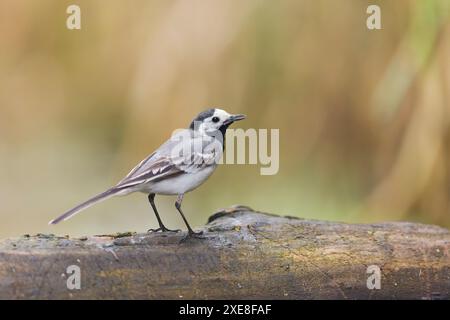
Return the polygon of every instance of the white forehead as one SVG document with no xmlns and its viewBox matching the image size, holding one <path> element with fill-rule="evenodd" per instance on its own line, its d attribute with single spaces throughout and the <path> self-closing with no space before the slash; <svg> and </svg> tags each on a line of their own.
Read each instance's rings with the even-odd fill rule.
<svg viewBox="0 0 450 320">
<path fill-rule="evenodd" d="M 214 113 L 213 116 L 216 116 L 223 120 L 224 119 L 228 118 L 229 116 L 230 118 L 230 114 L 228 113 L 224 110 L 216 108 Z"/>
</svg>

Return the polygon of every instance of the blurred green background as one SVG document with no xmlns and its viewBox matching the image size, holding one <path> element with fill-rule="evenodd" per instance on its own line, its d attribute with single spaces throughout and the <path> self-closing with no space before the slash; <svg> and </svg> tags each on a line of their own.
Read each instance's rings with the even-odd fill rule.
<svg viewBox="0 0 450 320">
<path fill-rule="evenodd" d="M 185 212 L 193 225 L 203 224 L 212 212 L 233 204 L 244 204 L 258 210 L 307 218 L 360 222 L 406 220 L 450 226 L 450 1 L 281 0 L 179 1 L 121 1 L 1 0 L 0 9 L 0 237 L 40 232 L 77 235 L 131 230 L 143 231 L 157 224 L 145 195 L 139 194 L 108 200 L 57 226 L 47 226 L 48 221 L 76 204 L 116 183 L 137 163 L 168 137 L 174 129 L 187 126 L 194 115 L 210 106 L 219 106 L 230 112 L 247 114 L 249 118 L 233 127 L 280 129 L 280 170 L 276 176 L 261 176 L 256 165 L 221 166 L 207 183 L 185 197 Z M 168 227 L 185 227 L 173 205 L 175 198 L 162 196 L 155 199 Z M 369 31 L 366 26 L 368 4 L 379 4 L 382 15 L 382 30 Z M 82 30 L 66 29 L 66 9 L 71 3 L 81 6 Z"/>
</svg>

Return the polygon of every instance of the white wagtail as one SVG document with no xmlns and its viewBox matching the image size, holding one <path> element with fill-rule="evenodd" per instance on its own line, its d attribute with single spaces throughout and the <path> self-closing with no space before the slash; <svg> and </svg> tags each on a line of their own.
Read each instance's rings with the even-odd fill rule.
<svg viewBox="0 0 450 320">
<path fill-rule="evenodd" d="M 217 108 L 213 108 L 202 112 L 192 121 L 189 128 L 179 131 L 141 162 L 123 179 L 115 186 L 95 196 L 66 212 L 57 218 L 49 222 L 49 224 L 56 224 L 62 220 L 66 220 L 83 210 L 95 204 L 114 196 L 124 195 L 138 191 L 148 194 L 148 199 L 159 223 L 159 228 L 148 230 L 165 232 L 170 231 L 180 231 L 166 228 L 159 215 L 154 200 L 156 194 L 167 195 L 178 195 L 175 205 L 187 227 L 189 236 L 199 235 L 192 230 L 181 209 L 181 205 L 184 194 L 195 189 L 208 179 L 216 168 L 225 146 L 225 134 L 227 129 L 233 122 L 244 119 L 244 114 L 232 115 L 223 110 Z"/>
</svg>

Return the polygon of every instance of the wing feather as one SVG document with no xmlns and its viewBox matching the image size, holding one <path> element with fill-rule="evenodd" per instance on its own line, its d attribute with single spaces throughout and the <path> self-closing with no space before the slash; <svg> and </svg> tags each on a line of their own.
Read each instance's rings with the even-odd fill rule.
<svg viewBox="0 0 450 320">
<path fill-rule="evenodd" d="M 116 185 L 117 188 L 125 188 L 135 186 L 157 180 L 172 175 L 184 173 L 194 173 L 210 165 L 216 165 L 217 153 L 218 149 L 221 157 L 222 148 L 221 145 L 211 147 L 211 141 L 203 141 L 201 137 L 192 136 L 192 132 L 188 132 L 188 139 L 180 139 L 184 133 L 186 138 L 186 132 L 181 132 L 174 136 L 161 146 L 157 150 L 142 161 L 134 168 L 130 172 L 127 176 Z M 186 150 L 181 148 L 180 142 L 189 150 L 194 150 L 193 152 L 181 152 L 181 154 L 174 154 L 173 150 Z M 200 141 L 201 150 L 196 151 L 194 146 L 198 146 Z"/>
</svg>

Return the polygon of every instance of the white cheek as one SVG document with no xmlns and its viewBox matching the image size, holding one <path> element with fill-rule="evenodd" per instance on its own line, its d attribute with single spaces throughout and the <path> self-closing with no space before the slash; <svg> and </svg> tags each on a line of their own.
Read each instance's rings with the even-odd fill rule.
<svg viewBox="0 0 450 320">
<path fill-rule="evenodd" d="M 207 125 L 206 127 L 205 123 L 202 123 L 199 127 L 199 132 L 205 132 L 206 128 L 207 130 Z"/>
</svg>

